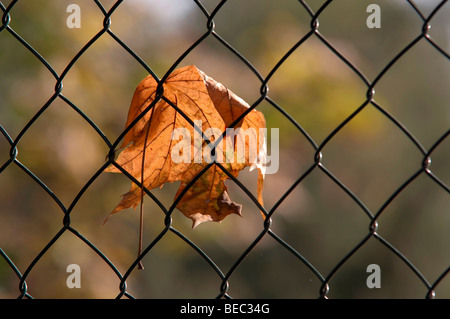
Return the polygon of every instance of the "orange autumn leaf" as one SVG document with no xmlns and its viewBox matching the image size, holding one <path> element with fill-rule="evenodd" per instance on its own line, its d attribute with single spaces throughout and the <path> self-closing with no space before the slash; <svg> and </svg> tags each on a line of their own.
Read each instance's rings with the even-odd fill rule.
<svg viewBox="0 0 450 319">
<path fill-rule="evenodd" d="M 200 135 L 179 111 L 161 98 L 125 135 L 121 148 L 123 149 L 116 160 L 117 164 L 139 181 L 149 190 L 176 181 L 181 182 L 176 198 L 183 192 L 185 188 L 209 163 L 204 155 L 205 150 L 210 150 L 205 140 L 194 139 Z M 174 71 L 163 84 L 163 96 L 195 123 L 202 124 L 199 128 L 212 143 L 241 115 L 249 108 L 247 103 L 194 66 L 187 66 Z M 265 153 L 264 141 L 259 129 L 265 129 L 265 120 L 263 114 L 256 110 L 251 110 L 235 127 L 235 134 L 227 135 L 215 149 L 215 154 L 224 160 L 219 162 L 231 175 L 237 176 L 244 167 L 258 168 L 258 199 L 262 206 L 262 189 Z M 221 221 L 230 214 L 241 214 L 241 205 L 234 203 L 230 198 L 224 181 L 230 177 L 214 162 L 193 184 L 185 193 L 176 206 L 184 215 L 193 221 L 193 227 L 205 221 Z M 158 84 L 152 76 L 148 76 L 138 85 L 133 96 L 126 124 L 126 128 L 154 101 Z M 110 214 L 132 207 L 136 207 L 141 201 L 141 188 L 133 182 L 130 191 L 122 196 L 122 199 Z M 107 172 L 121 172 L 113 164 L 106 169 Z M 178 132 L 184 132 L 181 141 Z M 240 146 L 245 146 L 243 151 L 236 149 Z M 182 162 L 173 155 L 182 156 Z M 186 139 L 188 143 L 182 144 Z"/>
</svg>

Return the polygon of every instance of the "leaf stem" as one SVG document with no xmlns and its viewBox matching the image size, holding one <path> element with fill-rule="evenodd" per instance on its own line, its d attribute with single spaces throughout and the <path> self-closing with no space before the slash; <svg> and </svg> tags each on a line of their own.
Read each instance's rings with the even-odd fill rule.
<svg viewBox="0 0 450 319">
<path fill-rule="evenodd" d="M 138 255 L 138 259 L 142 252 L 143 234 L 143 217 L 144 195 L 144 176 L 145 160 L 145 156 L 148 137 L 149 131 L 150 128 L 153 115 L 153 110 L 152 108 L 149 121 L 147 125 L 144 143 L 143 148 L 142 160 L 141 165 L 141 192 L 140 197 L 141 195 L 140 208 L 140 223 L 139 232 Z M 138 264 L 138 269 L 144 269 L 144 266 L 141 259 Z"/>
</svg>

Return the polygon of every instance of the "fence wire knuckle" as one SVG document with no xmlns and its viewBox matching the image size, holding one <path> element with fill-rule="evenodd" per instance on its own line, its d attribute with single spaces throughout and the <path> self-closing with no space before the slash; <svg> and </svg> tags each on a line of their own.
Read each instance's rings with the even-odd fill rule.
<svg viewBox="0 0 450 319">
<path fill-rule="evenodd" d="M 160 79 L 152 66 L 152 61 L 141 58 L 114 29 L 114 18 L 125 1 L 116 1 L 109 10 L 98 0 L 93 1 L 103 18 L 100 30 L 87 41 L 71 59 L 59 74 L 56 67 L 16 29 L 15 16 L 20 14 L 18 5 L 27 6 L 26 2 L 15 0 L 6 5 L 1 0 L 0 48 L 4 38 L 12 39 L 54 78 L 54 92 L 35 112 L 23 127 L 9 129 L 10 125 L 0 118 L 0 141 L 6 147 L 0 148 L 0 187 L 6 189 L 9 185 L 3 185 L 2 175 L 13 169 L 18 170 L 28 178 L 28 183 L 38 186 L 63 214 L 59 228 L 35 256 L 28 256 L 29 264 L 17 266 L 15 260 L 20 252 L 20 247 L 15 251 L 3 247 L 4 243 L 0 242 L 0 276 L 5 268 L 17 278 L 17 298 L 33 298 L 33 285 L 29 281 L 30 274 L 35 272 L 36 266 L 65 233 L 70 233 L 87 248 L 98 256 L 117 278 L 116 298 L 135 298 L 129 279 L 139 262 L 149 255 L 167 237 L 174 237 L 189 247 L 191 253 L 202 259 L 205 265 L 211 269 L 217 280 L 217 294 L 213 298 L 232 298 L 234 278 L 238 268 L 253 253 L 263 240 L 269 240 L 275 243 L 277 249 L 285 251 L 298 262 L 298 268 L 306 269 L 309 275 L 319 282 L 314 291 L 317 298 L 329 298 L 335 284 L 333 280 L 346 264 L 372 241 L 380 244 L 413 273 L 415 278 L 423 284 L 423 298 L 441 297 L 437 290 L 449 276 L 450 267 L 445 269 L 436 269 L 434 275 L 425 274 L 415 262 L 409 259 L 407 253 L 388 238 L 383 237 L 383 231 L 388 224 L 384 222 L 385 211 L 412 185 L 425 178 L 435 186 L 434 191 L 449 194 L 450 189 L 443 177 L 432 169 L 432 158 L 437 151 L 443 152 L 450 129 L 434 139 L 428 149 L 420 138 L 415 136 L 413 128 L 384 106 L 375 91 L 379 84 L 401 60 L 419 44 L 428 46 L 436 53 L 448 60 L 450 56 L 446 48 L 433 39 L 433 19 L 448 5 L 446 0 L 439 3 L 427 14 L 411 0 L 404 1 L 403 10 L 407 10 L 420 17 L 420 23 L 416 25 L 416 36 L 403 47 L 399 49 L 371 80 L 364 73 L 327 35 L 324 25 L 319 24 L 323 15 L 340 5 L 339 1 L 326 0 L 316 11 L 309 4 L 314 2 L 298 0 L 296 5 L 309 17 L 304 23 L 309 27 L 304 34 L 299 34 L 297 42 L 287 49 L 264 76 L 253 61 L 232 45 L 226 36 L 221 35 L 219 16 L 232 1 L 222 0 L 211 10 L 199 0 L 193 0 L 192 5 L 198 12 L 199 24 L 205 29 L 174 61 Z M 169 99 L 165 96 L 164 85 L 170 74 L 187 60 L 197 48 L 210 39 L 239 61 L 256 78 L 258 97 L 253 101 L 249 101 L 250 108 L 235 120 L 229 127 L 234 128 L 248 113 L 264 104 L 272 109 L 292 126 L 312 151 L 309 163 L 287 188 L 271 207 L 263 207 L 247 186 L 219 163 L 210 163 L 195 176 L 169 206 L 163 203 L 153 191 L 144 188 L 147 200 L 160 209 L 162 214 L 158 232 L 146 245 L 139 256 L 121 272 L 119 267 L 74 224 L 74 212 L 90 187 L 105 174 L 105 169 L 111 165 L 115 166 L 127 180 L 141 187 L 141 182 L 115 162 L 120 143 L 126 134 L 155 107 L 158 102 L 163 101 L 171 107 L 197 131 L 202 129 L 195 126 L 194 121 Z M 99 124 L 76 104 L 72 97 L 64 95 L 67 76 L 99 40 L 107 38 L 112 41 L 136 62 L 138 68 L 154 78 L 158 85 L 152 103 L 112 141 Z M 293 56 L 314 40 L 340 61 L 364 88 L 361 101 L 321 140 L 315 139 L 300 119 L 292 115 L 282 103 L 272 97 L 270 89 L 273 79 Z M 397 130 L 398 134 L 422 155 L 416 162 L 416 170 L 403 179 L 375 210 L 358 196 L 358 192 L 344 182 L 340 174 L 331 168 L 327 160 L 327 149 L 342 132 L 368 109 L 374 111 Z M 252 241 L 242 247 L 239 256 L 225 269 L 185 232 L 181 231 L 173 220 L 176 206 L 195 183 L 212 165 L 217 165 L 253 206 L 265 216 L 259 223 L 257 232 Z M 357 243 L 347 248 L 339 260 L 326 268 L 316 261 L 309 259 L 308 252 L 300 249 L 280 232 L 276 231 L 278 212 L 288 198 L 315 173 L 330 182 L 350 201 L 367 220 L 363 234 Z M 106 146 L 105 161 L 91 176 L 68 205 L 55 190 L 41 179 L 30 163 L 19 161 L 24 138 L 32 134 L 30 130 L 48 113 L 51 106 L 60 102 L 71 111 L 73 116 L 86 123 Z M 4 110 L 14 108 L 13 104 L 0 97 L 0 108 Z M 24 214 L 23 223 L 28 222 L 26 212 L 18 211 L 14 214 Z M 9 227 L 7 223 L 0 225 L 0 231 Z M 0 53 L 0 59 L 7 59 L 11 57 Z M 9 76 L 0 69 L 0 77 Z M 448 291 L 441 294 L 445 298 L 450 297 Z M 227 137 L 224 131 L 220 139 Z M 320 230 L 321 235 L 328 230 Z M 440 252 L 448 255 L 449 251 Z M 323 195 L 322 200 L 328 199 Z"/>
</svg>

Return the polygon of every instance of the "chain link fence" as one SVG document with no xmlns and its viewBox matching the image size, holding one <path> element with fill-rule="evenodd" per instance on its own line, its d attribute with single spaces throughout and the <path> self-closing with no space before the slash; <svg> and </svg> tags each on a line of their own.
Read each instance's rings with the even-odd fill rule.
<svg viewBox="0 0 450 319">
<path fill-rule="evenodd" d="M 122 298 L 171 296 L 225 298 L 293 298 L 401 297 L 450 298 L 449 272 L 448 149 L 448 85 L 448 1 L 416 1 L 379 2 L 378 6 L 366 1 L 284 1 L 244 2 L 234 1 L 134 2 L 134 15 L 125 16 L 132 5 L 128 1 L 79 3 L 81 16 L 75 16 L 78 2 L 30 1 L 0 1 L 2 20 L 0 28 L 0 87 L 0 183 L 1 187 L 0 218 L 0 294 L 6 297 L 33 298 L 68 293 L 66 265 L 80 264 L 83 291 L 95 285 L 98 293 L 85 292 L 84 297 L 107 296 Z M 173 70 L 188 64 L 198 64 L 209 75 L 245 97 L 250 106 L 265 113 L 269 127 L 280 127 L 280 172 L 266 177 L 266 221 L 262 221 L 250 177 L 232 177 L 229 186 L 243 201 L 243 218 L 231 217 L 219 225 L 207 223 L 191 231 L 169 199 L 170 186 L 147 192 L 145 244 L 139 258 L 130 258 L 130 249 L 135 245 L 138 220 L 134 212 L 122 213 L 102 226 L 101 221 L 115 205 L 130 179 L 139 184 L 131 175 L 111 176 L 104 172 L 120 143 L 131 91 L 139 80 L 150 74 L 162 82 Z M 343 30 L 356 32 L 350 21 L 358 21 L 362 34 L 350 45 L 336 41 Z M 426 53 L 420 61 L 427 72 L 416 74 L 411 55 L 419 49 Z M 348 48 L 367 44 L 367 56 L 362 57 Z M 90 152 L 102 154 L 103 162 L 90 163 Z M 61 29 L 72 36 L 58 40 L 53 36 Z M 265 29 L 255 21 L 265 18 L 273 23 Z M 381 288 L 368 286 L 378 275 L 381 279 Z M 54 276 L 62 287 L 49 289 Z M 396 39 L 399 25 L 408 32 Z M 56 50 L 69 59 L 58 58 L 51 53 Z M 388 292 L 394 286 L 401 286 L 396 294 Z M 153 20 L 138 12 L 152 12 Z M 88 77 L 88 72 L 101 74 L 95 79 Z M 141 259 L 146 269 L 136 270 Z M 65 176 L 67 169 L 76 172 L 70 177 Z M 119 90 L 126 97 L 114 99 Z M 268 54 L 257 58 L 256 50 Z M 84 43 L 79 48 L 69 42 Z M 384 97 L 403 96 L 404 100 Z M 79 143 L 75 151 L 69 145 Z M 435 39 L 443 32 L 444 40 Z"/>
</svg>

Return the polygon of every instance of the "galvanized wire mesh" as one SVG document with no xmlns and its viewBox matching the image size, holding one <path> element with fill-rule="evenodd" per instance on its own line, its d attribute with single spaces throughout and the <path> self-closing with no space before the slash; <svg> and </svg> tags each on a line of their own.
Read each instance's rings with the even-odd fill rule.
<svg viewBox="0 0 450 319">
<path fill-rule="evenodd" d="M 60 74 L 54 69 L 52 65 L 17 32 L 9 25 L 15 14 L 14 8 L 21 1 L 15 0 L 6 5 L 0 2 L 0 7 L 3 13 L 0 33 L 7 33 L 30 52 L 48 71 L 54 78 L 55 90 L 50 99 L 41 107 L 21 130 L 17 136 L 13 136 L 3 127 L 0 118 L 0 130 L 2 137 L 10 146 L 6 162 L 1 163 L 0 174 L 15 166 L 28 175 L 30 182 L 39 185 L 56 204 L 63 213 L 61 228 L 24 269 L 19 269 L 15 264 L 13 254 L 0 248 L 1 257 L 15 273 L 18 279 L 18 298 L 32 298 L 27 283 L 27 278 L 42 258 L 64 233 L 70 232 L 91 249 L 110 267 L 120 281 L 117 298 L 125 297 L 134 298 L 127 288 L 127 280 L 142 258 L 149 254 L 167 233 L 172 233 L 193 248 L 191 253 L 200 255 L 204 260 L 216 273 L 220 283 L 216 298 L 231 298 L 229 291 L 231 279 L 236 270 L 264 237 L 272 237 L 278 244 L 279 249 L 285 249 L 309 269 L 310 274 L 317 278 L 321 284 L 317 291 L 317 297 L 327 298 L 330 290 L 330 282 L 343 266 L 363 247 L 371 240 L 376 240 L 393 253 L 411 270 L 423 285 L 426 298 L 434 298 L 436 289 L 448 276 L 450 268 L 443 269 L 439 276 L 428 279 L 421 271 L 401 250 L 378 233 L 379 219 L 396 198 L 420 176 L 425 176 L 431 180 L 446 193 L 450 192 L 448 185 L 430 169 L 433 152 L 442 147 L 450 131 L 448 130 L 437 139 L 431 147 L 425 148 L 419 139 L 398 119 L 387 111 L 382 104 L 375 100 L 375 89 L 380 81 L 398 61 L 402 59 L 411 49 L 420 43 L 425 43 L 448 60 L 450 56 L 446 50 L 433 40 L 431 29 L 434 17 L 447 4 L 446 0 L 439 2 L 429 14 L 425 15 L 412 0 L 408 1 L 409 9 L 419 16 L 422 23 L 416 27 L 417 36 L 394 56 L 379 72 L 373 80 L 368 79 L 360 70 L 321 33 L 319 22 L 321 15 L 334 6 L 340 5 L 339 1 L 326 1 L 316 10 L 311 9 L 307 1 L 298 1 L 298 5 L 310 16 L 310 30 L 298 40 L 270 70 L 266 76 L 262 75 L 245 56 L 232 46 L 216 31 L 215 18 L 227 1 L 220 1 L 211 12 L 198 0 L 193 1 L 206 20 L 204 32 L 186 51 L 181 54 L 163 76 L 159 78 L 148 63 L 142 59 L 118 36 L 112 31 L 111 26 L 115 13 L 125 1 L 116 1 L 109 9 L 99 1 L 95 0 L 95 4 L 104 16 L 103 27 L 71 60 Z M 161 231 L 143 250 L 142 254 L 122 274 L 102 251 L 72 225 L 71 220 L 72 211 L 88 189 L 104 171 L 107 166 L 114 162 L 115 152 L 124 135 L 139 119 L 137 119 L 118 136 L 116 140 L 110 140 L 95 123 L 73 102 L 63 94 L 63 83 L 66 76 L 83 55 L 100 39 L 108 36 L 115 41 L 150 74 L 161 84 L 171 72 L 182 65 L 188 56 L 207 39 L 215 39 L 227 50 L 238 58 L 254 75 L 260 83 L 259 97 L 251 104 L 251 109 L 257 108 L 262 102 L 267 102 L 296 127 L 298 131 L 308 142 L 314 150 L 314 157 L 309 167 L 296 180 L 271 208 L 262 208 L 252 193 L 239 180 L 228 173 L 230 177 L 268 217 L 262 225 L 259 233 L 227 270 L 220 268 L 212 258 L 184 234 L 172 225 L 172 217 L 177 201 L 169 207 L 164 206 L 151 191 L 146 190 L 147 195 L 157 204 L 165 215 L 164 225 Z M 325 157 L 322 151 L 343 128 L 356 119 L 362 111 L 369 108 L 374 109 L 399 129 L 399 134 L 403 134 L 414 148 L 420 152 L 422 159 L 415 172 L 404 181 L 375 211 L 368 208 L 365 203 L 330 170 L 324 164 Z M 354 111 L 321 141 L 314 140 L 301 124 L 269 95 L 270 80 L 291 55 L 313 39 L 318 40 L 346 65 L 360 80 L 366 91 L 366 99 L 361 105 L 355 106 Z M 272 225 L 272 217 L 276 216 L 278 208 L 307 177 L 314 172 L 320 172 L 341 188 L 367 218 L 367 233 L 354 247 L 348 247 L 348 251 L 328 273 L 321 272 L 313 263 L 281 236 L 274 232 Z M 74 198 L 70 205 L 64 205 L 58 196 L 26 165 L 19 161 L 20 142 L 30 129 L 56 100 L 62 101 L 88 123 L 103 141 L 109 150 L 106 161 L 90 179 Z M 136 184 L 141 184 L 124 170 L 125 175 Z M 9 105 L 1 105 L 2 108 L 13 107 Z M 2 224 L 0 230 L 9 226 Z M 185 188 L 189 189 L 195 180 Z M 178 111 L 177 105 L 170 104 Z M 221 168 L 227 173 L 226 169 L 219 164 Z M 441 254 L 449 254 L 444 250 Z"/>
</svg>

